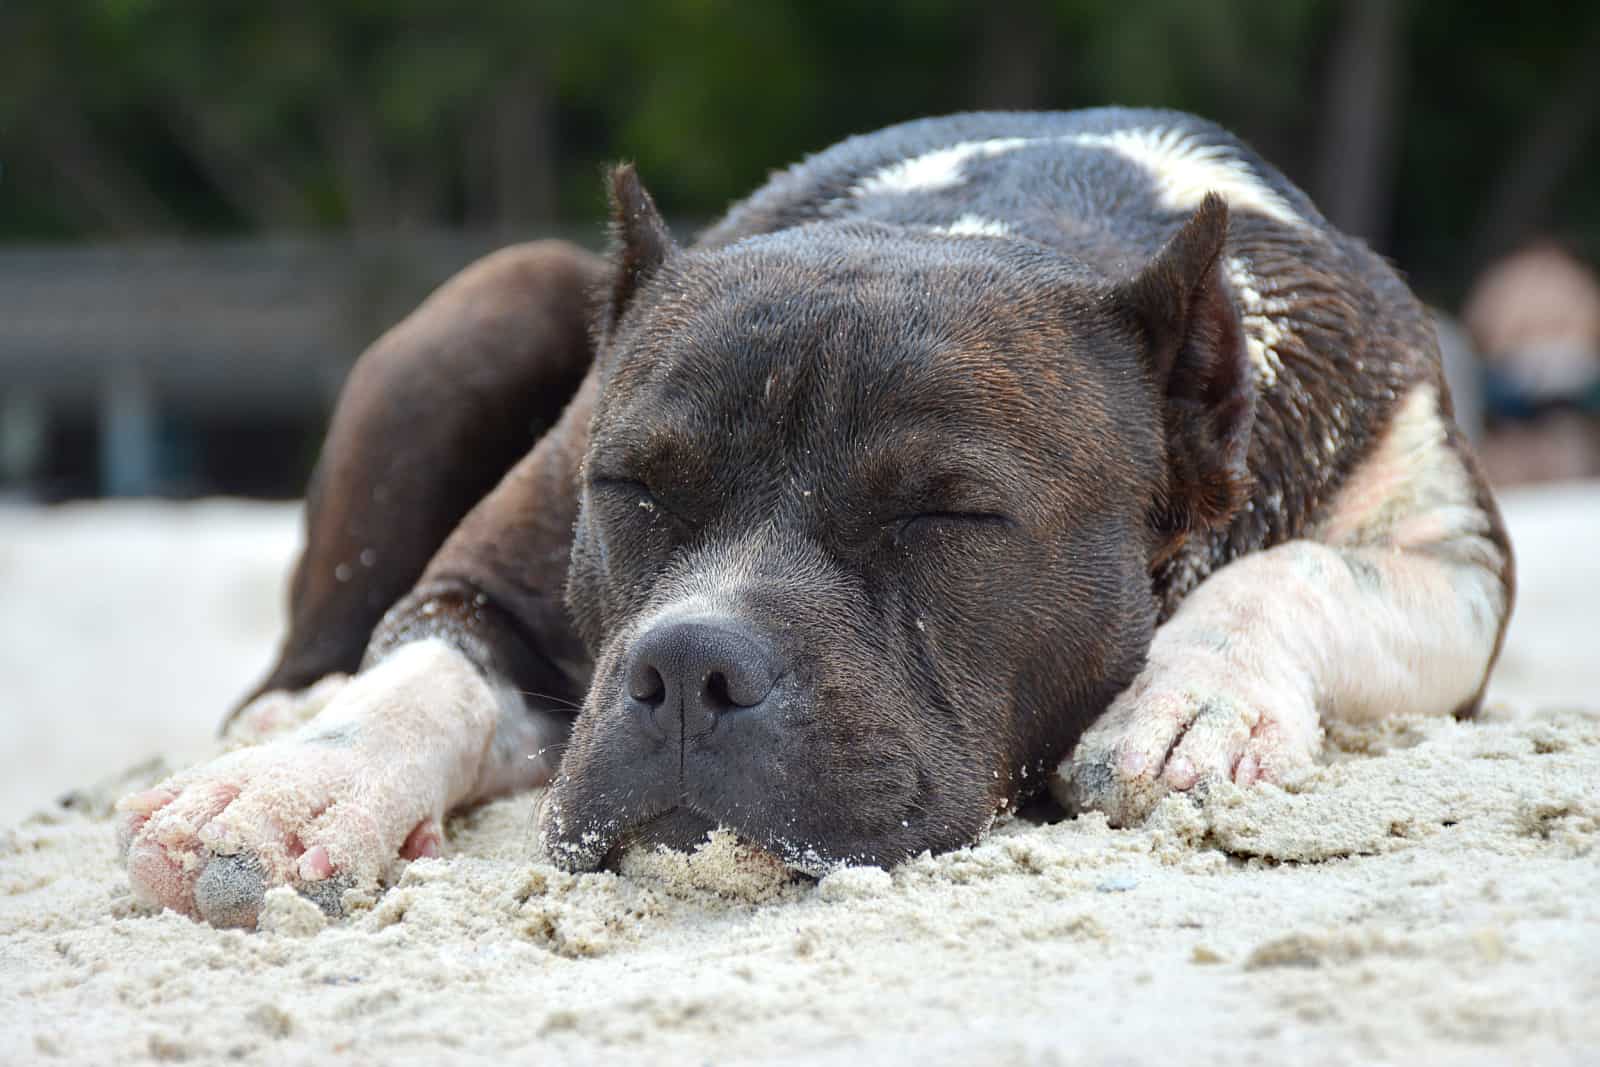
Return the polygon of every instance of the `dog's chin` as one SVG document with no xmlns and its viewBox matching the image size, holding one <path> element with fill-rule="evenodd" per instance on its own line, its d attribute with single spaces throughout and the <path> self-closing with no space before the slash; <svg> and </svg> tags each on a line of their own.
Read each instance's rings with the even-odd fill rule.
<svg viewBox="0 0 1600 1067">
<path fill-rule="evenodd" d="M 630 798 L 639 803 L 631 811 L 595 803 L 594 793 L 582 780 L 560 779 L 542 798 L 536 819 L 544 852 L 553 864 L 574 873 L 599 870 L 619 872 L 624 854 L 661 849 L 690 854 L 706 844 L 714 831 L 727 831 L 742 848 L 766 854 L 793 872 L 818 878 L 844 866 L 889 866 L 929 848 L 939 851 L 970 842 L 975 833 L 947 841 L 922 841 L 904 819 L 898 822 L 899 832 L 880 839 L 844 841 L 824 835 L 772 832 L 772 821 L 792 825 L 780 812 L 765 819 L 733 818 L 683 795 Z"/>
<path fill-rule="evenodd" d="M 622 833 L 616 842 L 601 860 L 600 867 L 605 870 L 618 871 L 622 856 L 630 850 L 652 850 L 662 848 L 688 853 L 705 844 L 718 825 L 716 821 L 687 807 L 677 807 L 647 820 Z"/>
<path fill-rule="evenodd" d="M 631 812 L 597 807 L 581 795 L 575 797 L 560 780 L 540 798 L 535 818 L 544 851 L 553 863 L 573 873 L 600 870 L 618 872 L 623 855 L 637 851 L 655 851 L 658 847 L 689 854 L 706 843 L 721 822 L 682 802 L 669 806 L 659 802 Z"/>
<path fill-rule="evenodd" d="M 712 834 L 720 830 L 731 833 L 740 848 L 764 857 L 776 867 L 786 870 L 790 877 L 817 879 L 843 864 L 826 860 L 815 849 L 771 848 L 734 828 L 689 807 L 678 807 L 648 819 L 620 835 L 613 846 L 602 856 L 597 869 L 623 874 L 623 860 L 627 854 L 665 849 L 686 854 L 693 853 L 710 842 Z"/>
</svg>

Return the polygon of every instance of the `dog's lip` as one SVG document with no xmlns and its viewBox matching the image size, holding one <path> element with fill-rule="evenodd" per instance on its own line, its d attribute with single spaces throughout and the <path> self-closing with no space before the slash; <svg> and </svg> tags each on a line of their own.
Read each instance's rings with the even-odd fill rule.
<svg viewBox="0 0 1600 1067">
<path fill-rule="evenodd" d="M 563 801 L 562 778 L 558 777 L 542 797 L 535 817 L 543 850 L 556 865 L 574 873 L 596 870 L 628 827 L 614 821 L 569 828 L 567 808 Z"/>
<path fill-rule="evenodd" d="M 688 853 L 704 843 L 713 831 L 724 830 L 733 834 L 740 843 L 773 856 L 779 863 L 804 876 L 819 877 L 842 863 L 825 859 L 814 849 L 795 848 L 781 842 L 774 847 L 684 800 L 666 808 L 646 811 L 624 821 L 616 820 L 599 827 L 590 826 L 574 835 L 565 835 L 559 801 L 547 792 L 540 818 L 544 825 L 542 836 L 546 853 L 560 866 L 572 872 L 619 871 L 622 857 L 632 847 L 661 847 Z M 681 831 L 667 840 L 648 840 L 650 829 L 678 817 L 693 821 L 687 834 Z"/>
<path fill-rule="evenodd" d="M 746 836 L 717 817 L 680 798 L 677 802 L 665 807 L 649 807 L 603 821 L 569 828 L 559 780 L 545 794 L 536 818 L 545 852 L 560 866 L 573 871 L 615 869 L 618 858 L 653 826 L 680 815 L 700 820 L 704 825 L 701 837 L 718 828 L 727 829 L 747 841 Z M 658 842 L 673 847 L 693 848 L 699 841 L 668 842 Z"/>
<path fill-rule="evenodd" d="M 655 790 L 618 789 L 613 785 L 559 773 L 542 798 L 535 819 L 542 848 L 550 862 L 573 873 L 616 869 L 624 853 L 634 846 L 659 847 L 688 852 L 697 847 L 712 830 L 726 830 L 742 843 L 768 854 L 793 871 L 816 879 L 844 866 L 882 866 L 882 849 L 869 840 L 829 841 L 826 836 L 795 835 L 791 821 L 768 809 L 764 815 L 736 806 L 732 812 L 700 801 L 694 789 L 681 782 Z M 704 821 L 704 830 L 693 839 L 649 840 L 649 829 L 680 814 Z M 818 719 L 813 706 L 801 722 L 787 721 L 784 726 L 809 725 Z M 778 681 L 796 676 L 794 671 L 785 669 Z M 594 707 L 586 704 L 585 713 L 593 713 Z"/>
<path fill-rule="evenodd" d="M 701 839 L 718 829 L 734 834 L 739 842 L 773 856 L 780 864 L 801 875 L 818 879 L 839 868 L 858 865 L 881 866 L 880 861 L 871 855 L 839 855 L 812 845 L 797 844 L 780 837 L 769 841 L 752 835 L 684 801 L 663 809 L 645 811 L 624 821 L 618 820 L 586 828 L 574 835 L 564 835 L 560 807 L 552 792 L 547 794 L 540 818 L 545 825 L 541 834 L 546 853 L 558 866 L 575 873 L 619 869 L 623 853 L 640 843 L 689 852 L 704 841 L 646 842 L 640 840 L 642 831 L 682 813 L 703 821 L 704 828 L 697 832 Z"/>
<path fill-rule="evenodd" d="M 636 846 L 659 847 L 688 852 L 704 843 L 715 830 L 726 829 L 738 836 L 741 841 L 749 840 L 737 831 L 725 826 L 716 819 L 686 804 L 680 804 L 637 821 L 622 831 L 600 861 L 600 869 L 617 870 L 623 853 Z M 666 834 L 659 838 L 652 838 L 653 830 L 667 830 Z M 670 826 L 674 822 L 683 822 L 681 826 Z"/>
</svg>

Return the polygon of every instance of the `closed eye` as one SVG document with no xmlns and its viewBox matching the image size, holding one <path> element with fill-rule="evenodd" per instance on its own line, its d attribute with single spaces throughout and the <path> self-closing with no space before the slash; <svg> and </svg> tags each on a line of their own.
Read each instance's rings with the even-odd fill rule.
<svg viewBox="0 0 1600 1067">
<path fill-rule="evenodd" d="M 965 525 L 972 526 L 995 526 L 1008 528 L 1015 526 L 1015 521 L 1004 514 L 992 512 L 930 511 L 926 512 L 912 513 L 899 516 L 885 526 L 891 529 L 901 531 L 924 525 L 932 527 Z"/>
<path fill-rule="evenodd" d="M 654 495 L 648 485 L 641 481 L 635 479 L 603 476 L 596 476 L 591 479 L 590 485 L 592 489 L 603 491 L 629 493 L 654 499 Z"/>
<path fill-rule="evenodd" d="M 665 517 L 684 529 L 690 528 L 690 523 L 681 515 L 661 502 L 649 485 L 637 479 L 621 477 L 598 476 L 590 478 L 590 490 L 624 501 L 632 500 L 639 510 L 653 515 L 658 514 Z"/>
<path fill-rule="evenodd" d="M 994 512 L 932 511 L 905 514 L 896 521 L 904 521 L 922 519 L 931 520 L 965 522 L 996 523 L 1012 526 L 1013 522 L 1008 516 Z"/>
<path fill-rule="evenodd" d="M 635 500 L 640 509 L 653 512 L 657 510 L 668 513 L 647 484 L 635 479 L 607 477 L 595 477 L 590 480 L 591 490 L 618 498 Z"/>
</svg>

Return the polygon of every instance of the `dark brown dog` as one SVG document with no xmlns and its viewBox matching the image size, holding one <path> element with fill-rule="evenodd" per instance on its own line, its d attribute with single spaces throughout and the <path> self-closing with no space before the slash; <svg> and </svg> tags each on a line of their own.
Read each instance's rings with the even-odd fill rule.
<svg viewBox="0 0 1600 1067">
<path fill-rule="evenodd" d="M 308 504 L 308 544 L 293 581 L 293 625 L 278 666 L 242 718 L 257 731 L 327 673 L 362 671 L 305 725 L 124 801 L 131 882 L 144 897 L 219 923 L 253 923 L 265 886 L 289 881 L 335 910 L 340 889 L 382 878 L 397 859 L 436 851 L 446 810 L 512 789 L 551 783 L 539 824 L 550 856 L 573 870 L 597 867 L 630 843 L 690 844 L 721 824 L 803 871 L 898 860 L 972 842 L 999 812 L 1048 783 L 1065 803 L 1135 820 L 1165 793 L 1218 780 L 1284 779 L 1316 759 L 1323 716 L 1469 712 L 1479 698 L 1511 605 L 1511 557 L 1498 516 L 1452 419 L 1431 330 L 1418 304 L 1383 261 L 1331 228 L 1289 182 L 1220 129 L 1182 114 L 1114 110 L 1050 115 L 968 115 L 909 124 L 846 142 L 776 177 L 688 250 L 677 248 L 630 168 L 611 179 L 618 247 L 609 264 L 559 244 L 504 251 L 452 282 L 363 357 L 346 388 Z M 604 297 L 587 333 L 586 294 L 598 285 Z"/>
</svg>

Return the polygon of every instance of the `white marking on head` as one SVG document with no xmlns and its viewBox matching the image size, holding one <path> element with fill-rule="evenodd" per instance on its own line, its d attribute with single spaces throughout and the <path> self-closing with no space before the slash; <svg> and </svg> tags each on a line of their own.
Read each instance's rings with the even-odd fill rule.
<svg viewBox="0 0 1600 1067">
<path fill-rule="evenodd" d="M 851 190 L 852 195 L 858 197 L 875 194 L 929 191 L 953 187 L 965 181 L 964 164 L 973 158 L 987 158 L 1017 150 L 1035 142 L 1027 138 L 1012 137 L 960 143 L 897 162 L 882 168 L 858 183 Z"/>
<path fill-rule="evenodd" d="M 1234 156 L 1227 146 L 1208 143 L 1196 135 L 1179 129 L 1139 128 L 1100 134 L 1080 134 L 1070 137 L 1072 144 L 1109 148 L 1145 169 L 1160 189 L 1163 205 L 1173 210 L 1194 210 L 1209 191 L 1223 196 L 1232 207 L 1256 212 L 1291 226 L 1304 226 L 1304 221 L 1280 194 L 1271 189 L 1245 161 Z"/>
<path fill-rule="evenodd" d="M 948 225 L 933 228 L 934 232 L 955 237 L 1008 237 L 1012 232 L 1010 227 L 1005 223 L 998 220 L 988 219 L 973 213 L 966 213 Z"/>
</svg>

